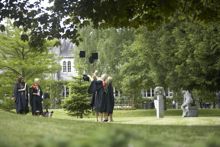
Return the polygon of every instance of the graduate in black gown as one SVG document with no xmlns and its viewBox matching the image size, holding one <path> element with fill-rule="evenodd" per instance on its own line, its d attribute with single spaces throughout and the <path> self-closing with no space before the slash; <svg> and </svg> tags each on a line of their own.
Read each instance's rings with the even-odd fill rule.
<svg viewBox="0 0 220 147">
<path fill-rule="evenodd" d="M 95 75 L 94 74 L 91 78 L 91 83 L 88 89 L 88 93 L 91 94 L 92 94 L 91 102 L 90 105 L 93 110 L 94 106 L 96 93 L 96 86 L 97 76 Z"/>
<path fill-rule="evenodd" d="M 107 121 L 105 118 L 107 117 L 107 103 L 106 90 L 107 86 L 106 81 L 108 76 L 106 75 L 108 74 L 104 74 L 101 76 L 103 91 L 102 96 L 100 109 L 101 121 Z M 104 120 L 103 119 L 104 117 Z"/>
<path fill-rule="evenodd" d="M 23 77 L 19 77 L 17 82 L 14 87 L 14 95 L 16 107 L 16 112 L 19 114 L 25 114 L 29 112 L 28 103 L 28 87 L 26 83 L 24 81 Z"/>
<path fill-rule="evenodd" d="M 43 111 L 42 106 L 42 95 L 43 93 L 39 84 L 39 82 L 40 82 L 38 78 L 37 77 L 34 81 L 34 82 L 30 88 L 30 104 L 32 108 L 32 115 L 42 115 Z"/>
<path fill-rule="evenodd" d="M 113 115 L 112 117 L 114 106 L 114 95 L 112 83 L 112 77 L 108 77 L 106 81 L 107 85 L 105 92 L 106 90 L 106 98 L 107 102 L 106 107 L 106 111 L 108 117 L 107 118 L 104 119 L 108 121 L 108 118 L 109 116 L 109 121 L 113 121 Z"/>
<path fill-rule="evenodd" d="M 104 113 L 105 108 L 106 110 L 105 97 L 105 80 L 107 76 L 106 75 L 105 73 L 101 78 L 97 78 L 97 81 L 95 83 L 95 95 L 94 106 L 93 104 L 94 109 L 96 112 L 96 118 L 98 122 L 99 120 L 99 115 L 100 117 L 100 121 L 103 121 Z"/>
<path fill-rule="evenodd" d="M 95 83 L 96 92 L 95 93 L 95 98 L 94 102 L 93 107 L 96 113 L 96 118 L 97 122 L 99 121 L 99 117 L 101 114 L 100 115 L 101 111 L 102 97 L 103 97 L 104 89 L 102 83 L 102 81 L 101 80 L 97 80 Z"/>
<path fill-rule="evenodd" d="M 43 106 L 46 111 L 47 114 L 49 112 L 50 102 L 50 97 L 49 88 L 48 86 L 43 94 Z"/>
</svg>

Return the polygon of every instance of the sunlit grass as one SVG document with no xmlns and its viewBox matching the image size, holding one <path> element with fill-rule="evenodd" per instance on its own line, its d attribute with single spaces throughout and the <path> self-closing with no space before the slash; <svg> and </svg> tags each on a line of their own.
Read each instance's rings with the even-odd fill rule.
<svg viewBox="0 0 220 147">
<path fill-rule="evenodd" d="M 157 125 L 201 125 L 220 125 L 220 110 L 218 109 L 203 109 L 199 110 L 199 117 L 194 117 L 182 118 L 181 115 L 182 111 L 180 110 L 175 110 L 171 109 L 166 111 L 165 114 L 164 118 L 158 119 L 156 117 L 155 110 L 151 109 L 145 110 L 139 109 L 141 110 L 118 110 L 114 111 L 114 121 L 113 123 L 136 124 Z M 54 118 L 75 120 L 86 121 L 95 122 L 95 114 L 92 114 L 88 116 L 86 116 L 82 119 L 79 119 L 73 116 L 67 115 L 69 114 L 62 109 L 57 109 L 52 111 L 54 111 Z"/>
</svg>

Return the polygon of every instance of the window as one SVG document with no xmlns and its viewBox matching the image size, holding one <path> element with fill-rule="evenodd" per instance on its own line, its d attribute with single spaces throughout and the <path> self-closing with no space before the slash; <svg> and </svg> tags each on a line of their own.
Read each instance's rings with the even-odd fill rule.
<svg viewBox="0 0 220 147">
<path fill-rule="evenodd" d="M 142 90 L 141 93 L 142 93 L 142 97 L 147 97 L 147 93 L 146 90 Z"/>
<path fill-rule="evenodd" d="M 68 61 L 68 72 L 71 72 L 71 61 Z"/>
<path fill-rule="evenodd" d="M 147 91 L 147 97 L 151 97 L 151 90 L 147 90 L 146 93 Z"/>
<path fill-rule="evenodd" d="M 63 72 L 66 72 L 66 61 L 63 61 Z"/>
<path fill-rule="evenodd" d="M 154 89 L 152 89 L 152 97 L 154 97 Z"/>
</svg>

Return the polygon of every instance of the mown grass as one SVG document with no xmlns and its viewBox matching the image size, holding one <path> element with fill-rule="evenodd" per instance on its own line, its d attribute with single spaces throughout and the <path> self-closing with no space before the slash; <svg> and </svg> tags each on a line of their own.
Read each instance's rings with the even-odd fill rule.
<svg viewBox="0 0 220 147">
<path fill-rule="evenodd" d="M 137 109 L 135 110 L 115 110 L 114 112 L 114 116 L 117 117 L 147 117 L 152 116 L 152 117 L 156 116 L 156 114 L 155 109 Z M 220 116 L 220 109 L 199 109 L 199 117 L 216 117 Z M 182 116 L 182 110 L 178 109 L 169 109 L 165 111 L 165 116 Z M 68 116 L 66 112 L 62 109 L 55 109 L 55 115 L 57 118 L 72 119 L 72 117 Z M 94 113 L 84 117 L 95 117 Z"/>
<path fill-rule="evenodd" d="M 175 146 L 184 147 L 193 146 L 203 147 L 207 146 L 211 147 L 220 145 L 219 136 L 220 138 L 220 125 L 209 123 L 206 125 L 199 125 L 199 121 L 191 125 L 178 125 L 178 121 L 187 120 L 190 124 L 191 119 L 184 119 L 177 115 L 175 111 L 166 112 L 168 116 L 161 120 L 157 120 L 158 122 L 169 121 L 165 119 L 170 119 L 177 120 L 176 125 L 162 125 L 158 124 L 156 125 L 144 123 L 142 124 L 125 124 L 126 122 L 122 124 L 117 123 L 124 119 L 128 119 L 128 122 L 138 118 L 146 118 L 144 117 L 154 118 L 153 110 L 141 110 L 115 111 L 115 123 L 97 123 L 92 116 L 91 121 L 87 121 L 88 118 L 82 119 L 76 119 L 75 117 L 71 117 L 65 114 L 64 110 L 55 110 L 54 117 L 52 118 L 34 117 L 30 115 L 18 115 L 0 110 L 0 147 L 72 147 L 145 147 L 149 146 L 168 147 L 177 147 Z M 200 115 L 203 118 L 205 118 L 211 121 L 218 119 L 219 114 L 216 113 L 220 110 L 204 110 L 204 112 L 209 111 L 210 115 L 211 115 L 216 117 L 205 117 L 208 112 Z"/>
</svg>

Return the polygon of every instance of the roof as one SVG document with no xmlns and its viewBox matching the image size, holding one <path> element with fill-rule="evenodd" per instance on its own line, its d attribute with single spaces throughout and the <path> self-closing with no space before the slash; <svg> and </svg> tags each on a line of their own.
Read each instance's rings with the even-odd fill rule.
<svg viewBox="0 0 220 147">
<path fill-rule="evenodd" d="M 70 40 L 60 40 L 61 45 L 59 46 L 57 46 L 51 49 L 51 53 L 52 52 L 56 54 L 61 57 L 73 57 L 73 53 L 75 46 L 75 44 L 71 43 Z"/>
</svg>

